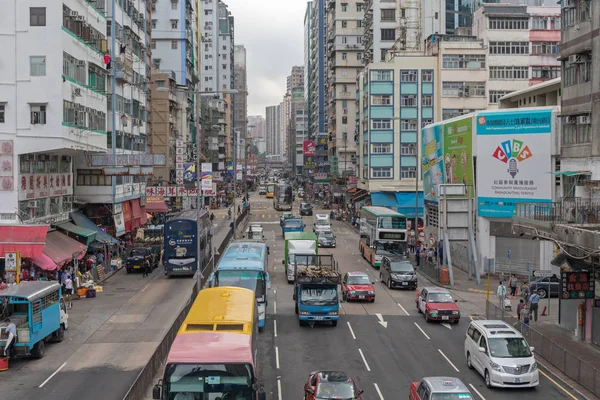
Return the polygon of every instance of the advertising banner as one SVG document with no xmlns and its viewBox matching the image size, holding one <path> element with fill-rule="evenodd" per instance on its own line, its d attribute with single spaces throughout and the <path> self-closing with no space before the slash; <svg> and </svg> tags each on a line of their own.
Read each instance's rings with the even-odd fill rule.
<svg viewBox="0 0 600 400">
<path fill-rule="evenodd" d="M 212 163 L 202 163 L 201 169 L 202 184 L 202 188 L 201 188 L 203 191 L 212 189 L 212 175 L 213 177 L 212 169 Z"/>
<path fill-rule="evenodd" d="M 444 183 L 443 168 L 443 146 L 442 142 L 443 128 L 443 124 L 435 124 L 422 129 L 422 166 L 423 179 L 424 199 L 425 203 L 437 203 L 438 199 L 438 192 L 439 184 Z"/>
<path fill-rule="evenodd" d="M 191 188 L 195 187 L 196 182 L 197 180 L 196 165 L 191 163 L 184 163 L 183 166 L 183 183 L 185 187 Z"/>
<path fill-rule="evenodd" d="M 115 226 L 116 232 L 116 236 L 120 236 L 124 234 L 125 232 L 125 227 L 124 218 L 122 213 L 118 213 L 113 215 Z"/>
<path fill-rule="evenodd" d="M 470 114 L 468 117 L 444 124 L 443 155 L 444 153 L 444 181 L 448 184 L 465 184 L 472 189 L 474 181 L 473 172 L 472 147 L 472 140 L 473 118 Z"/>
<path fill-rule="evenodd" d="M 243 165 L 240 163 L 238 163 L 236 169 L 236 180 L 242 180 L 242 173 Z"/>
<path fill-rule="evenodd" d="M 303 145 L 303 153 L 304 157 L 314 157 L 316 154 L 316 144 L 314 141 L 308 140 L 304 140 Z"/>
<path fill-rule="evenodd" d="M 551 202 L 553 176 L 548 173 L 552 171 L 551 153 L 552 109 L 546 110 L 522 110 L 506 112 L 480 112 L 476 116 L 478 171 L 477 175 L 478 215 L 484 217 L 509 218 L 514 216 L 517 202 Z"/>
</svg>

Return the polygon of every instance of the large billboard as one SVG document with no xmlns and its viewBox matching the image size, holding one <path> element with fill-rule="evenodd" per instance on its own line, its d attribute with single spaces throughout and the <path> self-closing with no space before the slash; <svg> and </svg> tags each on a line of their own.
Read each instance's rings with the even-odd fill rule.
<svg viewBox="0 0 600 400">
<path fill-rule="evenodd" d="M 477 153 L 477 173 L 478 215 L 484 217 L 507 218 L 514 216 L 517 202 L 551 202 L 552 197 L 551 152 L 552 110 L 520 110 L 507 112 L 481 112 L 476 115 Z"/>
<path fill-rule="evenodd" d="M 303 143 L 303 155 L 306 157 L 314 157 L 316 154 L 316 144 L 314 141 L 310 140 L 304 140 Z"/>
<path fill-rule="evenodd" d="M 423 181 L 424 199 L 425 203 L 437 202 L 439 184 L 444 183 L 443 168 L 443 145 L 442 141 L 443 129 L 443 125 L 439 124 L 433 124 L 422 129 L 422 165 Z"/>
<path fill-rule="evenodd" d="M 473 127 L 473 118 L 472 114 L 464 118 L 451 121 L 443 124 L 444 134 L 443 142 L 444 166 L 444 181 L 448 184 L 464 184 L 472 189 L 474 180 L 473 173 L 472 147 Z"/>
</svg>

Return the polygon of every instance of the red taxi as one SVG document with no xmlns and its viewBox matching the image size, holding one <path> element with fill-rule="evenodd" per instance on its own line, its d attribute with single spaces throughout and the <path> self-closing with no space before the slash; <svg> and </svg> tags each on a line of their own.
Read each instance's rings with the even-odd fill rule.
<svg viewBox="0 0 600 400">
<path fill-rule="evenodd" d="M 344 275 L 341 286 L 343 301 L 358 300 L 364 300 L 374 302 L 375 300 L 375 295 L 374 282 L 371 282 L 368 275 L 363 272 L 349 272 Z"/>
<path fill-rule="evenodd" d="M 353 399 L 362 400 L 362 394 L 365 390 L 359 390 L 352 378 L 343 372 L 337 371 L 313 371 L 309 376 L 304 388 L 304 400 L 327 399 Z"/>
<path fill-rule="evenodd" d="M 460 379 L 451 377 L 427 377 L 418 382 L 411 383 L 409 398 L 409 400 L 430 400 L 434 399 L 455 400 L 474 400 L 468 388 Z"/>
<path fill-rule="evenodd" d="M 460 319 L 460 311 L 456 303 L 458 301 L 453 299 L 451 294 L 447 289 L 436 287 L 426 287 L 417 293 L 416 300 L 416 305 L 419 313 L 423 313 L 425 317 L 426 322 L 437 321 L 448 322 L 457 324 Z"/>
</svg>

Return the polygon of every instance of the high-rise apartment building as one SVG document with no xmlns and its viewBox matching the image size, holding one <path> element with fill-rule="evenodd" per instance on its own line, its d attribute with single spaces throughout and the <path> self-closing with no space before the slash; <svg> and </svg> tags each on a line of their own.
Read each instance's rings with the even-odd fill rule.
<svg viewBox="0 0 600 400">
<path fill-rule="evenodd" d="M 266 117 L 265 129 L 266 143 L 266 155 L 268 161 L 282 161 L 282 127 L 281 129 L 282 121 L 282 105 L 279 104 L 274 106 L 268 106 L 265 111 Z"/>
<path fill-rule="evenodd" d="M 488 81 L 470 82 L 449 81 L 444 83 L 443 92 L 447 94 L 451 92 L 457 97 L 487 97 L 489 108 L 496 108 L 500 97 L 512 92 L 560 75 L 560 63 L 558 59 L 560 52 L 561 33 L 560 29 L 561 13 L 559 5 L 545 6 L 509 5 L 503 4 L 484 4 L 475 11 L 473 30 L 473 34 L 482 39 L 488 50 L 487 63 Z"/>
<path fill-rule="evenodd" d="M 288 76 L 286 80 L 286 92 L 290 94 L 294 88 L 303 87 L 304 83 L 304 66 L 293 66 L 292 68 L 291 75 Z"/>
<path fill-rule="evenodd" d="M 354 130 L 356 110 L 356 84 L 357 72 L 362 69 L 364 49 L 363 41 L 364 37 L 364 3 L 361 1 L 331 0 L 328 5 L 327 51 L 328 99 L 327 106 L 328 112 L 329 158 L 331 166 L 331 176 L 344 176 L 355 175 L 356 149 Z"/>
<path fill-rule="evenodd" d="M 303 37 L 304 41 L 304 97 L 308 105 L 311 96 L 310 91 L 311 64 L 311 32 L 312 10 L 312 0 L 307 2 L 307 5 L 304 17 L 304 33 Z M 310 112 L 309 115 L 309 120 L 308 122 L 310 127 Z"/>
<path fill-rule="evenodd" d="M 265 117 L 258 115 L 253 116 L 248 116 L 249 135 L 254 142 L 258 149 L 259 153 L 266 153 L 266 138 L 265 134 L 266 126 Z"/>
<path fill-rule="evenodd" d="M 288 150 L 288 154 L 291 154 L 291 164 L 296 175 L 303 175 L 304 162 L 303 145 L 305 140 L 308 140 L 308 116 L 307 103 L 305 99 L 302 86 L 293 89 L 291 95 L 291 115 L 288 127 L 288 135 L 289 139 Z"/>
<path fill-rule="evenodd" d="M 242 132 L 246 133 L 248 124 L 247 117 L 247 102 L 248 96 L 247 77 L 246 54 L 246 48 L 242 45 L 234 45 L 234 70 L 235 74 L 234 79 L 234 89 L 238 91 L 238 93 L 234 95 L 234 125 Z M 245 153 L 246 143 L 246 137 L 243 133 L 238 139 L 238 152 L 237 157 L 240 162 L 244 162 L 246 151 Z"/>
</svg>

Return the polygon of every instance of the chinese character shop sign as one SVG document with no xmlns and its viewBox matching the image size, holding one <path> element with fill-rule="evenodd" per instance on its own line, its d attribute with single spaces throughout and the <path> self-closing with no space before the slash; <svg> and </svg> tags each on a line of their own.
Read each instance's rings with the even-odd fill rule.
<svg viewBox="0 0 600 400">
<path fill-rule="evenodd" d="M 594 280 L 592 274 L 586 271 L 579 272 L 562 272 L 562 299 L 594 299 Z"/>
</svg>

